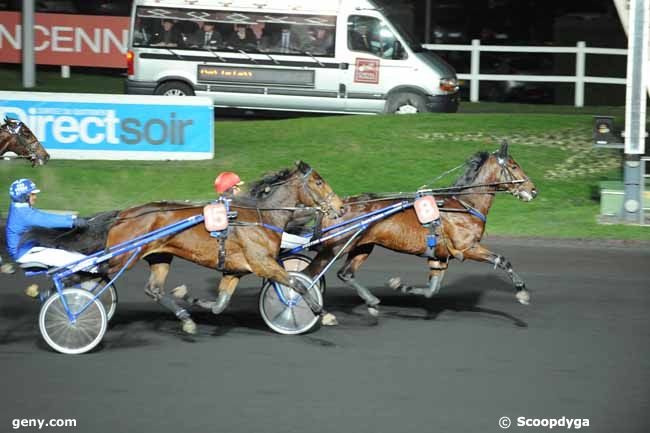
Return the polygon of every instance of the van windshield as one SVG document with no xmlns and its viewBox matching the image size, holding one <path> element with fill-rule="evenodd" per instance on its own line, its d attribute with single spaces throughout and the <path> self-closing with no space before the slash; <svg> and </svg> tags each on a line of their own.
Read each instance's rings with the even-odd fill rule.
<svg viewBox="0 0 650 433">
<path fill-rule="evenodd" d="M 413 52 L 417 53 L 425 51 L 412 33 L 402 26 L 399 22 L 391 20 L 390 22 L 397 31 L 400 36 L 404 42 Z"/>
</svg>

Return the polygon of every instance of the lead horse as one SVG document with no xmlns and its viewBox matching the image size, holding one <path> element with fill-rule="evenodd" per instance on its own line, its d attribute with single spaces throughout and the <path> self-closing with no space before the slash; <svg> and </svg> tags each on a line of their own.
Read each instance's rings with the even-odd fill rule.
<svg viewBox="0 0 650 433">
<path fill-rule="evenodd" d="M 18 157 L 30 160 L 33 166 L 46 164 L 50 158 L 50 156 L 30 129 L 22 122 L 15 119 L 5 118 L 3 123 L 0 127 L 0 157 L 8 152 L 14 152 Z"/>
<path fill-rule="evenodd" d="M 486 219 L 497 191 L 505 191 L 524 201 L 530 201 L 538 194 L 535 186 L 517 162 L 509 154 L 508 145 L 505 141 L 495 153 L 479 152 L 467 161 L 467 170 L 445 194 L 441 215 L 441 226 L 434 255 L 426 257 L 429 267 L 429 286 L 424 288 L 412 287 L 402 284 L 398 277 L 389 279 L 389 286 L 404 293 L 429 297 L 437 293 L 450 259 L 471 260 L 490 263 L 504 271 L 514 284 L 517 299 L 523 304 L 530 303 L 530 295 L 523 280 L 515 273 L 509 260 L 502 255 L 492 252 L 480 244 L 485 230 Z M 430 234 L 429 230 L 421 225 L 412 207 L 372 225 L 348 247 L 347 260 L 337 274 L 340 279 L 355 290 L 365 302 L 371 315 L 379 315 L 378 305 L 380 301 L 371 291 L 356 280 L 355 275 L 377 245 L 402 253 L 423 256 L 427 249 L 426 236 Z M 404 198 L 386 199 L 368 194 L 348 198 L 344 201 L 346 205 L 345 219 L 356 217 L 400 201 Z M 346 240 L 338 238 L 327 242 L 304 272 L 310 275 L 317 275 L 335 254 L 336 249 Z M 325 219 L 325 225 L 335 222 Z"/>
</svg>

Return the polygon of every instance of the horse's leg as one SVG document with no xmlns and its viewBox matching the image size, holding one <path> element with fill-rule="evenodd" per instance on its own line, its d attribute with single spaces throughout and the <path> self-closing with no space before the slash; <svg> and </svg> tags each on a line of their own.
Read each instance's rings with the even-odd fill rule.
<svg viewBox="0 0 650 433">
<path fill-rule="evenodd" d="M 255 274 L 262 278 L 270 280 L 291 288 L 300 294 L 314 314 L 321 316 L 321 323 L 326 326 L 332 326 L 337 324 L 336 318 L 333 314 L 329 313 L 311 297 L 304 287 L 293 278 L 276 260 L 271 257 L 261 257 L 251 257 L 251 260 L 248 260 L 249 265 Z"/>
<path fill-rule="evenodd" d="M 224 274 L 219 284 L 218 291 L 218 296 L 216 300 L 212 301 L 190 297 L 186 290 L 183 287 L 175 289 L 173 293 L 175 297 L 182 298 L 191 305 L 195 305 L 211 311 L 216 315 L 221 314 L 226 309 L 230 302 L 232 296 L 241 277 L 229 274 Z"/>
<path fill-rule="evenodd" d="M 379 313 L 378 305 L 381 301 L 372 294 L 370 290 L 356 281 L 355 276 L 356 272 L 367 259 L 373 249 L 374 245 L 370 244 L 365 244 L 354 248 L 348 255 L 346 262 L 342 268 L 338 271 L 337 276 L 345 283 L 355 289 L 359 297 L 361 297 L 366 304 L 369 312 L 372 316 L 377 317 Z"/>
<path fill-rule="evenodd" d="M 526 287 L 525 283 L 517 273 L 515 273 L 509 260 L 504 256 L 492 252 L 479 244 L 478 243 L 464 253 L 466 259 L 484 262 L 493 263 L 495 270 L 497 267 L 506 272 L 506 273 L 513 283 L 516 291 L 516 297 L 519 302 L 525 305 L 530 304 L 530 294 Z"/>
<path fill-rule="evenodd" d="M 303 270 L 301 272 L 313 278 L 320 273 L 335 255 L 334 251 L 329 246 L 325 246 L 313 259 L 309 265 Z"/>
<path fill-rule="evenodd" d="M 427 288 L 419 288 L 401 284 L 401 281 L 399 277 L 391 278 L 388 282 L 389 287 L 395 290 L 399 290 L 404 293 L 409 294 L 423 296 L 430 298 L 439 292 L 448 265 L 448 261 L 444 261 L 431 259 L 428 259 L 429 273 L 429 283 Z"/>
<path fill-rule="evenodd" d="M 182 321 L 182 330 L 189 334 L 196 334 L 197 328 L 188 311 L 178 305 L 173 297 L 164 292 L 164 283 L 169 271 L 170 264 L 165 262 L 152 263 L 150 265 L 151 274 L 145 289 L 145 293 L 162 306 L 175 314 L 178 319 Z"/>
</svg>

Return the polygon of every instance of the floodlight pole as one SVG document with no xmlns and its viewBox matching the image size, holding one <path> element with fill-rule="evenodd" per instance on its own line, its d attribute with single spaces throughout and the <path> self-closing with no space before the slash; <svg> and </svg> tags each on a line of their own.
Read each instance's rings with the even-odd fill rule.
<svg viewBox="0 0 650 433">
<path fill-rule="evenodd" d="M 34 0 L 23 0 L 22 5 L 22 40 L 21 44 L 22 50 L 22 79 L 24 88 L 33 88 L 35 85 L 35 66 L 34 43 Z"/>
<path fill-rule="evenodd" d="M 432 0 L 426 0 L 425 5 L 425 35 L 424 40 L 426 44 L 430 44 L 431 42 L 431 22 L 432 4 Z"/>
<path fill-rule="evenodd" d="M 630 0 L 629 7 L 628 57 L 627 63 L 626 108 L 624 186 L 624 196 L 623 207 L 621 211 L 623 221 L 633 223 L 641 223 L 643 202 L 642 191 L 642 183 L 644 179 L 640 157 L 645 151 L 646 129 L 645 125 L 646 105 L 646 89 L 650 67 L 648 52 L 650 16 L 650 0 Z"/>
</svg>

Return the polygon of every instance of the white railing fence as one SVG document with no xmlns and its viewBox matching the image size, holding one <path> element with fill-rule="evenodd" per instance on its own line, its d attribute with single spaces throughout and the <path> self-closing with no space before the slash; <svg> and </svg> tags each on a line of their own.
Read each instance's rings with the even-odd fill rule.
<svg viewBox="0 0 650 433">
<path fill-rule="evenodd" d="M 574 106 L 579 107 L 584 107 L 584 91 L 586 83 L 626 85 L 626 78 L 620 78 L 588 76 L 585 73 L 586 55 L 627 55 L 627 49 L 595 48 L 586 46 L 585 42 L 578 42 L 575 47 L 520 46 L 481 45 L 479 40 L 474 39 L 471 45 L 441 44 L 423 44 L 423 48 L 430 50 L 442 51 L 471 51 L 470 74 L 457 74 L 458 78 L 470 81 L 470 102 L 479 102 L 479 87 L 480 81 L 519 81 L 542 82 L 575 83 L 575 89 Z M 524 75 L 480 74 L 480 56 L 481 52 L 512 52 L 535 53 L 576 54 L 575 76 L 563 75 Z"/>
<path fill-rule="evenodd" d="M 645 191 L 646 181 L 650 178 L 650 174 L 647 174 L 647 169 L 650 165 L 650 157 L 641 157 L 641 167 L 642 171 L 641 186 L 641 201 L 640 218 L 641 224 L 645 224 L 645 218 L 646 214 L 650 217 L 650 207 L 648 203 L 650 200 L 646 200 L 646 189 Z"/>
</svg>

